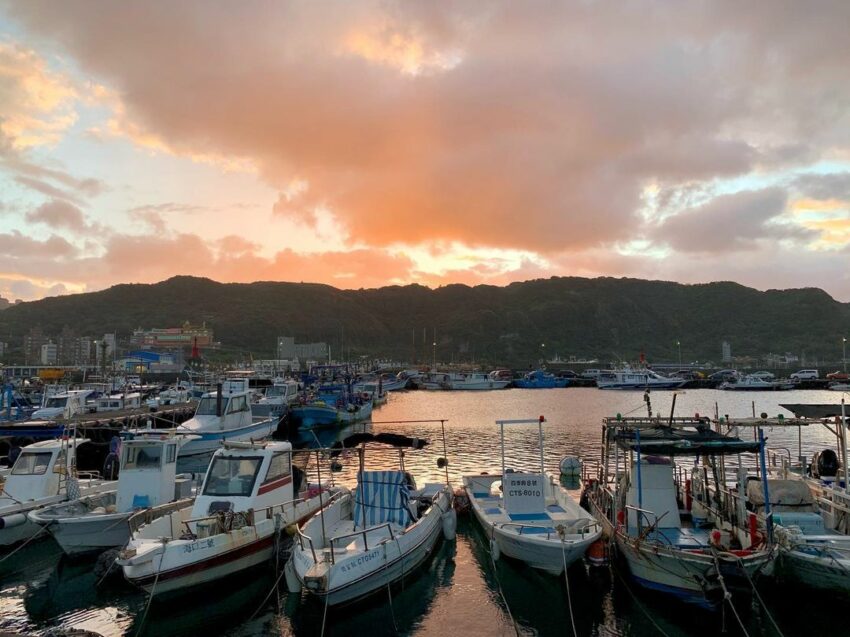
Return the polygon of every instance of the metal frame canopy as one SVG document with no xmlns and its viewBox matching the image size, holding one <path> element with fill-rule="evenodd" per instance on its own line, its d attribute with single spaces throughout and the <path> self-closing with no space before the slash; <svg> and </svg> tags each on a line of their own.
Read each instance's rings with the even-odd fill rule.
<svg viewBox="0 0 850 637">
<path fill-rule="evenodd" d="M 505 425 L 519 425 L 538 424 L 538 437 L 540 460 L 540 470 L 541 474 L 545 474 L 544 463 L 543 440 L 543 435 L 542 424 L 546 422 L 545 417 L 541 415 L 538 419 L 513 419 L 499 420 L 495 421 L 500 428 L 501 453 L 502 461 L 502 476 L 504 480 L 506 470 L 505 461 L 505 441 L 504 437 Z"/>
</svg>

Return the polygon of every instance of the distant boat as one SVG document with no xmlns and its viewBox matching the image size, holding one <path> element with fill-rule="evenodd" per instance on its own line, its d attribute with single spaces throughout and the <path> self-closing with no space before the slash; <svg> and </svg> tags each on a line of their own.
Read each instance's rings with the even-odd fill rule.
<svg viewBox="0 0 850 637">
<path fill-rule="evenodd" d="M 759 375 L 747 375 L 740 379 L 731 379 L 723 383 L 718 388 L 722 390 L 739 391 L 777 391 L 793 389 L 795 385 L 792 381 L 775 380 Z"/>
<path fill-rule="evenodd" d="M 687 379 L 665 377 L 648 368 L 633 369 L 627 366 L 619 370 L 606 371 L 597 378 L 597 388 L 602 389 L 675 389 L 680 387 L 686 383 Z"/>
<path fill-rule="evenodd" d="M 270 436 L 276 427 L 276 419 L 270 418 L 254 420 L 250 405 L 250 392 L 247 379 L 227 380 L 220 385 L 220 390 L 204 393 L 198 404 L 195 414 L 192 418 L 173 430 L 177 433 L 198 435 L 180 449 L 180 456 L 197 455 L 212 452 L 219 448 L 223 441 L 257 441 Z"/>
<path fill-rule="evenodd" d="M 369 398 L 364 398 L 362 394 L 350 394 L 345 385 L 321 386 L 313 398 L 307 400 L 302 404 L 293 405 L 290 409 L 290 421 L 295 428 L 302 429 L 308 429 L 316 427 L 337 426 L 366 420 L 371 417 L 374 402 Z"/>
<path fill-rule="evenodd" d="M 420 388 L 431 390 L 486 390 L 503 389 L 509 385 L 511 381 L 501 377 L 500 372 L 496 371 L 490 373 L 476 372 L 438 372 L 425 375 L 419 378 L 417 382 Z"/>
<path fill-rule="evenodd" d="M 280 416 L 287 408 L 298 400 L 299 394 L 299 383 L 291 379 L 275 378 L 271 386 L 267 387 L 264 393 L 260 399 L 251 405 L 252 413 L 255 417 L 259 417 Z"/>
<path fill-rule="evenodd" d="M 527 389 L 556 388 L 566 388 L 569 384 L 569 379 L 557 377 L 550 373 L 540 370 L 529 372 L 521 379 L 514 380 L 514 386 L 518 388 Z"/>
</svg>

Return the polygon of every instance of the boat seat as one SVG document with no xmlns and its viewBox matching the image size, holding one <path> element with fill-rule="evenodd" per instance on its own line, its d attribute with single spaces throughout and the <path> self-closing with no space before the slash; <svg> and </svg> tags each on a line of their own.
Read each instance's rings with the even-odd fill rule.
<svg viewBox="0 0 850 637">
<path fill-rule="evenodd" d="M 498 515 L 503 513 L 502 509 L 498 507 L 492 507 L 484 509 L 484 513 L 488 514 L 489 515 Z"/>
<path fill-rule="evenodd" d="M 522 513 L 508 514 L 508 517 L 513 521 L 548 521 L 552 518 L 545 512 L 536 512 L 534 513 Z"/>
<path fill-rule="evenodd" d="M 566 510 L 564 508 L 557 504 L 547 505 L 547 510 L 551 513 L 566 513 Z"/>
</svg>

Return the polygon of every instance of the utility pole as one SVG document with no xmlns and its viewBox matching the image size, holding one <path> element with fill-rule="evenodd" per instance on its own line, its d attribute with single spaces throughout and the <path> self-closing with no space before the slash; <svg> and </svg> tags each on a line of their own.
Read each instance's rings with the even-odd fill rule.
<svg viewBox="0 0 850 637">
<path fill-rule="evenodd" d="M 678 352 L 679 364 L 681 368 L 682 363 L 681 344 L 679 340 L 677 340 L 676 344 L 678 349 Z"/>
</svg>

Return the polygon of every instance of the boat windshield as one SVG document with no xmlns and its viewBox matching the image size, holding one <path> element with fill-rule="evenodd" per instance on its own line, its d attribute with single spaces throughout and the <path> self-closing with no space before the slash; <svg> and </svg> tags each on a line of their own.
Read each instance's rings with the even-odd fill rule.
<svg viewBox="0 0 850 637">
<path fill-rule="evenodd" d="M 52 397 L 47 400 L 45 407 L 48 408 L 63 408 L 66 406 L 68 399 L 67 397 Z"/>
<path fill-rule="evenodd" d="M 210 397 L 204 397 L 200 399 L 195 415 L 197 416 L 206 415 L 217 415 L 216 404 L 217 406 L 217 398 L 214 396 Z M 222 404 L 222 414 L 224 410 L 226 399 L 223 399 Z"/>
<path fill-rule="evenodd" d="M 239 496 L 246 497 L 251 495 L 258 471 L 262 463 L 262 457 L 234 457 L 220 456 L 213 459 L 203 491 L 203 495 L 220 496 Z"/>
<path fill-rule="evenodd" d="M 51 452 L 33 452 L 23 451 L 16 461 L 11 473 L 14 475 L 41 475 L 45 474 L 49 465 L 52 454 Z"/>
<path fill-rule="evenodd" d="M 156 469 L 160 467 L 162 455 L 162 447 L 157 443 L 146 445 L 127 445 L 125 448 L 124 469 L 145 469 L 149 468 Z"/>
<path fill-rule="evenodd" d="M 283 388 L 279 386 L 272 386 L 266 389 L 265 395 L 267 398 L 283 396 Z"/>
</svg>

